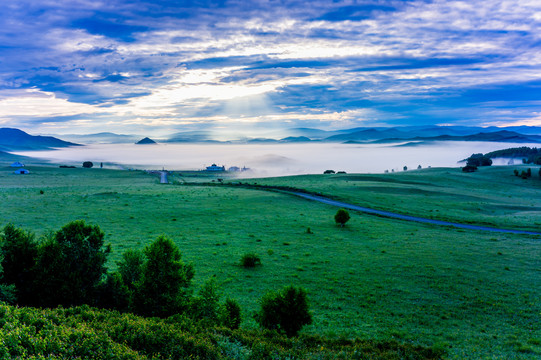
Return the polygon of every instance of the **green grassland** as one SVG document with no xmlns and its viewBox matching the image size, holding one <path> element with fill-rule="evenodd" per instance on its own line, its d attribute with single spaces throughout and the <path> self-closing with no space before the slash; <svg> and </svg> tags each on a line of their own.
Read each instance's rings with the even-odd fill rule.
<svg viewBox="0 0 541 360">
<path fill-rule="evenodd" d="M 315 322 L 302 332 L 333 337 L 390 340 L 444 349 L 448 358 L 539 358 L 541 351 L 541 239 L 536 236 L 477 232 L 408 222 L 355 213 L 344 228 L 336 226 L 333 219 L 336 208 L 280 193 L 225 186 L 185 186 L 182 182 L 203 179 L 174 175 L 174 185 L 161 185 L 157 176 L 140 171 L 124 171 L 100 169 L 64 169 L 42 166 L 30 166 L 31 175 L 17 176 L 7 166 L 0 169 L 0 226 L 10 222 L 41 235 L 58 229 L 71 220 L 82 219 L 101 226 L 113 248 L 108 265 L 112 270 L 123 251 L 130 248 L 141 249 L 159 235 L 166 234 L 174 240 L 183 252 L 183 259 L 194 263 L 198 285 L 213 276 L 222 287 L 223 294 L 238 299 L 246 316 L 242 326 L 249 329 L 257 326 L 251 315 L 258 307 L 258 299 L 266 292 L 289 284 L 300 285 L 308 290 Z M 437 169 L 378 175 L 318 175 L 242 180 L 251 183 L 287 186 L 322 192 L 356 204 L 441 219 L 535 230 L 541 218 L 537 211 L 541 204 L 541 181 L 537 176 L 524 180 L 512 176 L 512 168 L 501 167 L 482 170 L 473 174 L 462 174 L 459 169 Z M 246 251 L 260 254 L 262 266 L 250 270 L 238 266 L 240 258 Z"/>
<path fill-rule="evenodd" d="M 256 182 L 261 185 L 275 185 L 296 187 L 324 194 L 359 205 L 411 215 L 441 220 L 535 231 L 541 231 L 541 179 L 538 174 L 540 168 L 523 165 L 513 166 L 482 167 L 476 173 L 464 173 L 457 169 L 427 169 L 385 174 L 339 174 L 315 176 L 310 175 L 249 180 L 249 184 Z M 523 179 L 512 174 L 514 169 L 521 171 L 531 167 L 533 176 L 527 179 Z"/>
</svg>

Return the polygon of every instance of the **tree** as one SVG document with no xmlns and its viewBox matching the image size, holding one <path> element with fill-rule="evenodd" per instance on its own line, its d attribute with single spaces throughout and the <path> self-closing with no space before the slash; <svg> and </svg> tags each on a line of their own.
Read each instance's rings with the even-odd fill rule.
<svg viewBox="0 0 541 360">
<path fill-rule="evenodd" d="M 16 290 L 15 285 L 11 284 L 8 284 L 0 283 L 0 302 L 4 302 L 8 304 L 13 304 L 17 301 Z M 0 279 L 2 279 L 2 275 L 3 270 L 0 263 Z"/>
<path fill-rule="evenodd" d="M 406 167 L 405 165 L 403 168 L 403 171 L 407 171 L 408 169 L 407 165 Z"/>
<path fill-rule="evenodd" d="M 349 222 L 350 216 L 347 210 L 343 209 L 339 209 L 335 215 L 334 218 L 336 223 L 341 225 L 342 228 L 348 220 Z"/>
<path fill-rule="evenodd" d="M 335 171 L 333 170 L 326 170 L 325 169 L 324 174 L 335 174 Z"/>
<path fill-rule="evenodd" d="M 167 317 L 185 310 L 189 304 L 189 289 L 194 273 L 193 264 L 184 264 L 181 259 L 181 252 L 171 239 L 164 236 L 160 236 L 152 243 L 144 249 L 145 261 L 142 266 L 141 279 L 137 282 L 134 293 L 133 308 L 136 313 L 145 316 L 150 316 Z"/>
<path fill-rule="evenodd" d="M 117 262 L 118 272 L 120 275 L 123 282 L 130 291 L 133 291 L 140 280 L 142 275 L 142 268 L 144 261 L 144 253 L 138 250 L 130 249 L 122 254 L 122 260 Z"/>
<path fill-rule="evenodd" d="M 478 167 L 481 166 L 491 166 L 492 164 L 492 159 L 489 157 L 480 153 L 476 154 L 472 154 L 469 158 L 466 159 L 466 165 Z"/>
<path fill-rule="evenodd" d="M 2 234 L 0 234 L 0 247 L 3 257 L 1 264 L 4 270 L 4 275 L 3 279 L 6 284 L 13 284 L 17 290 L 17 300 L 20 305 L 32 305 L 35 299 L 35 295 L 33 289 L 33 285 L 35 274 L 34 269 L 38 252 L 38 246 L 33 234 L 16 227 L 12 224 L 9 224 L 4 227 Z"/>
<path fill-rule="evenodd" d="M 296 336 L 303 326 L 312 323 L 312 317 L 309 311 L 309 307 L 306 292 L 302 287 L 297 288 L 292 286 L 288 286 L 277 292 L 270 292 L 263 296 L 260 302 L 262 307 L 255 317 L 256 321 L 264 328 L 284 333 L 289 337 Z"/>
<path fill-rule="evenodd" d="M 233 329 L 238 329 L 242 320 L 241 312 L 241 308 L 237 301 L 232 299 L 228 298 L 221 307 L 220 312 L 220 321 L 222 325 L 228 328 Z"/>
<path fill-rule="evenodd" d="M 36 274 L 34 286 L 39 305 L 50 307 L 54 307 L 58 305 L 73 306 L 92 303 L 98 286 L 102 278 L 106 273 L 105 262 L 110 251 L 110 245 L 104 246 L 104 234 L 98 226 L 87 225 L 82 219 L 68 223 L 53 235 L 48 237 L 39 247 L 36 264 Z"/>
<path fill-rule="evenodd" d="M 93 163 L 90 161 L 86 161 L 84 162 L 83 163 L 83 168 L 91 168 L 93 167 Z"/>
<path fill-rule="evenodd" d="M 219 317 L 219 313 L 220 303 L 219 305 L 220 296 L 216 282 L 213 278 L 206 281 L 198 293 L 198 295 L 191 300 L 190 312 L 190 316 L 198 320 L 202 321 L 207 325 L 214 325 L 218 323 Z"/>
<path fill-rule="evenodd" d="M 105 279 L 97 287 L 96 297 L 94 305 L 100 308 L 113 309 L 123 312 L 129 310 L 130 296 L 130 291 L 123 281 L 121 276 L 117 271 L 112 273 L 108 273 Z"/>
</svg>

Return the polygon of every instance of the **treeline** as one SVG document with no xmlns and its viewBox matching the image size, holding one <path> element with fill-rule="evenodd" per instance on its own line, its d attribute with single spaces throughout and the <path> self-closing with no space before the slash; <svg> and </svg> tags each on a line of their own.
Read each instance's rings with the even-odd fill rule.
<svg viewBox="0 0 541 360">
<path fill-rule="evenodd" d="M 516 148 L 511 148 L 500 150 L 495 151 L 487 153 L 483 156 L 490 158 L 523 158 L 523 163 L 541 165 L 541 149 L 536 148 L 524 147 L 518 147 Z"/>
<path fill-rule="evenodd" d="M 104 244 L 104 232 L 96 225 L 89 225 L 80 220 L 68 223 L 58 231 L 50 234 L 38 241 L 33 234 L 10 224 L 6 225 L 0 235 L 1 267 L 3 271 L 0 287 L 0 300 L 16 305 L 52 308 L 57 306 L 70 307 L 84 304 L 147 316 L 166 317 L 181 313 L 189 313 L 194 319 L 224 324 L 236 329 L 240 323 L 240 308 L 234 300 L 228 299 L 220 305 L 216 284 L 212 281 L 206 282 L 197 294 L 193 294 L 191 283 L 194 276 L 194 265 L 183 263 L 180 251 L 171 239 L 162 235 L 141 251 L 128 249 L 122 256 L 122 260 L 117 263 L 118 270 L 110 273 L 105 265 L 112 246 Z"/>
</svg>

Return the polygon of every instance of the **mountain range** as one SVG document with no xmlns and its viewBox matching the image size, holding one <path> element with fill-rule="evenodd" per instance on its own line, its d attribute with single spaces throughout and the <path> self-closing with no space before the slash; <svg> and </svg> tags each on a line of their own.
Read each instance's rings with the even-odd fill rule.
<svg viewBox="0 0 541 360">
<path fill-rule="evenodd" d="M 0 151 L 27 150 L 42 150 L 65 147 L 72 146 L 79 146 L 79 144 L 69 142 L 50 136 L 33 136 L 21 130 L 12 128 L 0 128 Z"/>
<path fill-rule="evenodd" d="M 214 132 L 206 131 L 188 131 L 175 133 L 163 138 L 157 138 L 160 143 L 229 143 L 233 144 L 254 143 L 293 143 L 324 142 L 358 144 L 393 143 L 400 143 L 405 146 L 436 141 L 480 141 L 518 143 L 541 143 L 541 127 L 526 126 L 506 127 L 485 127 L 445 126 L 407 126 L 403 127 L 360 127 L 348 129 L 330 131 L 313 128 L 299 128 L 287 129 L 279 133 L 272 133 L 267 137 L 239 137 L 226 140 L 216 138 Z M 0 151 L 29 150 L 40 150 L 80 145 L 77 143 L 66 141 L 50 136 L 34 136 L 18 129 L 8 128 L 0 128 Z M 65 135 L 64 138 L 73 139 L 79 139 L 80 144 L 101 143 L 117 144 L 124 143 L 133 143 L 144 136 L 138 135 L 122 135 L 106 132 L 97 134 L 79 135 Z"/>
</svg>

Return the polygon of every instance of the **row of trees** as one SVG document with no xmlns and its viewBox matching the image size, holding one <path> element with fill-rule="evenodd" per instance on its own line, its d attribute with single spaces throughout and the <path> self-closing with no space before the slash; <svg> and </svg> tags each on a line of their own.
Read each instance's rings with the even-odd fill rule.
<svg viewBox="0 0 541 360">
<path fill-rule="evenodd" d="M 122 260 L 117 263 L 117 271 L 109 272 L 105 265 L 112 246 L 104 244 L 104 234 L 98 226 L 87 224 L 83 221 L 73 221 L 38 242 L 32 233 L 8 224 L 0 235 L 1 266 L 0 301 L 24 306 L 45 307 L 70 307 L 84 304 L 138 314 L 143 316 L 164 318 L 179 314 L 185 315 L 200 323 L 238 328 L 241 322 L 241 308 L 235 300 L 227 299 L 221 304 L 218 287 L 214 281 L 206 281 L 197 294 L 193 294 L 192 281 L 195 273 L 193 265 L 182 261 L 181 252 L 171 239 L 162 235 L 142 250 L 128 250 L 122 256 Z M 311 323 L 306 293 L 302 288 L 289 287 L 280 292 L 269 293 L 261 301 L 262 306 L 256 318 L 262 327 L 277 330 L 290 336 L 296 335 L 303 325 Z"/>
</svg>

